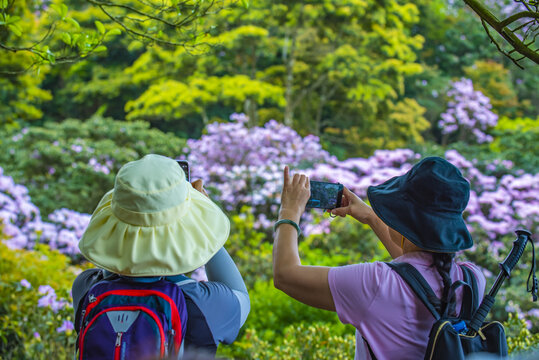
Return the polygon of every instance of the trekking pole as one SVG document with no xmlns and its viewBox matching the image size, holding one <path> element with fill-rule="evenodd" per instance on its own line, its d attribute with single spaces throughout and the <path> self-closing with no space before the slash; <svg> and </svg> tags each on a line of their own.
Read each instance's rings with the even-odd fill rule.
<svg viewBox="0 0 539 360">
<path fill-rule="evenodd" d="M 497 278 L 488 295 L 485 295 L 480 305 L 469 324 L 469 330 L 466 334 L 471 336 L 478 332 L 482 324 L 492 307 L 495 301 L 495 296 L 506 278 L 510 277 L 511 272 L 521 257 L 528 242 L 531 241 L 531 234 L 529 231 L 520 229 L 516 231 L 517 238 L 515 239 L 510 253 L 503 262 L 499 264 L 501 271 Z M 536 292 L 537 285 L 537 281 L 534 274 L 533 283 L 532 287 Z M 533 256 L 532 272 L 535 272 L 535 256 Z M 535 302 L 536 295 L 532 293 Z"/>
</svg>

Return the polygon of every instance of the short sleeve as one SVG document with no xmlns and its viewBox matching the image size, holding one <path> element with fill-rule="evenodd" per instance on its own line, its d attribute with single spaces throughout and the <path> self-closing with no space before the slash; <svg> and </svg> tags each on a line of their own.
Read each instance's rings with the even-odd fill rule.
<svg viewBox="0 0 539 360">
<path fill-rule="evenodd" d="M 369 308 L 377 295 L 380 285 L 387 276 L 389 268 L 382 263 L 376 262 L 372 263 L 364 263 L 331 268 L 328 275 L 329 286 L 334 300 L 336 311 L 341 321 L 346 324 L 358 325 L 358 319 L 365 318 Z"/>
<path fill-rule="evenodd" d="M 191 343 L 196 344 L 203 344 L 207 343 L 207 339 L 197 339 L 197 336 L 208 336 L 203 335 L 204 331 L 196 331 L 197 328 L 203 328 L 207 329 L 211 332 L 211 336 L 215 345 L 222 343 L 228 344 L 233 342 L 236 338 L 239 332 L 241 325 L 241 313 L 239 300 L 229 287 L 219 282 L 213 282 L 191 282 L 181 286 L 187 300 L 189 316 L 188 319 L 188 336 Z M 189 309 L 189 305 L 196 308 Z"/>
</svg>

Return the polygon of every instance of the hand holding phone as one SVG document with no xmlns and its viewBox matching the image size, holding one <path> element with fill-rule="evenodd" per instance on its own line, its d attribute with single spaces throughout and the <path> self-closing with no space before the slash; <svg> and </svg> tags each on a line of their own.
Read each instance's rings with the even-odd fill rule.
<svg viewBox="0 0 539 360">
<path fill-rule="evenodd" d="M 311 195 L 306 205 L 306 208 L 311 208 L 332 209 L 340 207 L 343 194 L 343 185 L 339 183 L 333 183 L 316 181 L 310 180 L 310 187 Z"/>
<path fill-rule="evenodd" d="M 345 217 L 349 215 L 362 223 L 370 225 L 372 224 L 373 220 L 378 218 L 370 206 L 365 203 L 364 201 L 351 191 L 348 188 L 344 187 L 343 196 L 343 200 L 341 206 L 332 210 L 331 214 L 336 216 Z"/>
</svg>

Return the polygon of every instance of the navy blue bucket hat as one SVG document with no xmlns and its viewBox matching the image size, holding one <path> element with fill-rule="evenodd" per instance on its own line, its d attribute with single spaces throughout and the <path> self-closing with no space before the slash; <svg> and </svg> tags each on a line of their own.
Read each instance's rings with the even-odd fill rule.
<svg viewBox="0 0 539 360">
<path fill-rule="evenodd" d="M 441 157 L 428 157 L 423 159 L 405 174 L 391 179 L 379 185 L 368 187 L 367 196 L 374 211 L 386 225 L 397 231 L 421 249 L 430 251 L 451 253 L 470 248 L 474 244 L 461 213 L 466 209 L 469 198 L 470 186 L 468 182 L 456 167 Z"/>
</svg>

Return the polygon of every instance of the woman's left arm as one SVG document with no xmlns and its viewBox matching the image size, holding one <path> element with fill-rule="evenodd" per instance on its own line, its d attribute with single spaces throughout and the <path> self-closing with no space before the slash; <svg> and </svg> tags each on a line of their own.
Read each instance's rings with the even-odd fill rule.
<svg viewBox="0 0 539 360">
<path fill-rule="evenodd" d="M 294 226 L 285 223 L 280 225 L 276 230 L 273 249 L 273 262 L 274 286 L 299 301 L 311 306 L 327 310 L 336 311 L 328 280 L 329 267 L 313 266 L 302 266 L 298 251 L 298 235 Z M 279 216 L 279 220 L 288 219 L 298 224 L 310 195 L 310 185 L 308 177 L 304 175 L 296 174 L 290 179 L 289 170 L 286 166 L 284 172 L 284 179 Z"/>
</svg>

